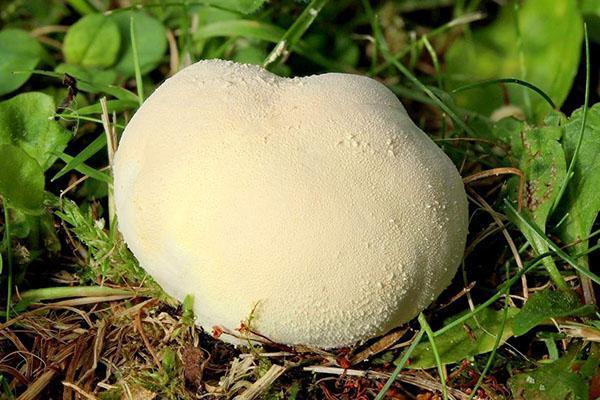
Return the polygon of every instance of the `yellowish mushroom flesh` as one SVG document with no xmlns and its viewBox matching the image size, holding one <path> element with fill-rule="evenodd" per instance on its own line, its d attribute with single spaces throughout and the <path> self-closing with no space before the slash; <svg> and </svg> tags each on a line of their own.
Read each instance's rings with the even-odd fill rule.
<svg viewBox="0 0 600 400">
<path fill-rule="evenodd" d="M 180 300 L 191 293 L 198 324 L 210 333 L 217 326 L 233 331 L 254 311 L 251 329 L 276 342 L 329 348 L 349 345 L 381 334 L 412 319 L 440 294 L 455 274 L 463 254 L 467 230 L 467 201 L 460 175 L 448 157 L 410 119 L 400 101 L 382 84 L 363 76 L 333 73 L 302 78 L 281 78 L 255 66 L 210 59 L 191 65 L 164 82 L 146 101 L 127 126 L 115 158 L 114 185 L 119 228 L 138 261 L 167 293 Z"/>
</svg>

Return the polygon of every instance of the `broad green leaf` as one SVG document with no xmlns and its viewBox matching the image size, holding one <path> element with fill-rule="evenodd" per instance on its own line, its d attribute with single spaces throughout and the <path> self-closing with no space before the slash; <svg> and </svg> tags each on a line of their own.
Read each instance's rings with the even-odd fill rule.
<svg viewBox="0 0 600 400">
<path fill-rule="evenodd" d="M 546 289 L 532 295 L 518 314 L 513 318 L 513 331 L 516 336 L 523 335 L 538 325 L 547 321 L 551 318 L 555 318 L 571 316 L 584 316 L 594 312 L 595 307 L 588 305 L 582 305 L 578 297 L 575 293 L 566 291 Z"/>
<path fill-rule="evenodd" d="M 48 95 L 37 92 L 27 92 L 0 103 L 0 144 L 13 144 L 20 147 L 31 157 L 36 160 L 44 172 L 56 161 L 56 153 L 61 153 L 72 136 L 54 120 L 55 106 L 53 99 Z"/>
<path fill-rule="evenodd" d="M 107 68 L 114 64 L 118 55 L 120 44 L 120 34 L 119 29 L 116 24 L 112 19 L 101 14 L 91 14 L 85 16 L 70 27 L 65 37 L 63 47 L 63 51 L 66 61 L 69 63 L 90 67 Z"/>
<path fill-rule="evenodd" d="M 504 317 L 504 310 L 497 311 L 489 308 L 483 310 L 463 324 L 452 328 L 435 338 L 435 343 L 443 365 L 460 362 L 461 360 L 492 351 Z M 411 362 L 409 368 L 418 369 L 435 367 L 436 363 L 429 341 L 418 344 L 410 358 Z M 504 343 L 512 334 L 512 319 L 518 310 L 511 307 L 508 311 L 508 316 L 501 337 L 500 344 Z"/>
<path fill-rule="evenodd" d="M 30 236 L 32 232 L 32 228 L 35 223 L 36 225 L 39 215 L 31 215 L 28 213 L 17 209 L 13 209 L 11 213 L 11 237 L 15 238 L 24 239 Z"/>
<path fill-rule="evenodd" d="M 580 149 L 574 165 L 574 175 L 570 180 L 560 204 L 559 211 L 560 216 L 566 215 L 566 219 L 559 227 L 559 235 L 564 243 L 576 243 L 568 249 L 573 254 L 586 252 L 590 241 L 583 239 L 590 235 L 595 220 L 600 209 L 600 102 L 588 109 L 586 124 Z M 571 160 L 578 141 L 582 122 L 582 109 L 575 111 L 564 126 L 564 135 L 563 144 L 567 160 Z M 587 257 L 581 257 L 578 262 L 587 264 Z"/>
<path fill-rule="evenodd" d="M 545 232 L 547 219 L 560 190 L 560 186 L 566 174 L 566 167 L 563 151 L 558 141 L 561 136 L 561 129 L 557 127 L 541 127 L 537 128 L 525 128 L 521 133 L 521 138 L 513 141 L 513 150 L 521 146 L 521 151 L 515 150 L 515 156 L 520 153 L 519 169 L 524 173 L 526 182 L 523 203 L 522 215 L 531 220 Z M 540 241 L 538 236 L 517 220 L 511 221 L 516 224 L 529 241 L 537 254 L 542 254 L 548 251 L 548 247 L 544 242 Z M 554 263 L 550 257 L 545 257 L 543 261 L 544 265 L 550 272 L 557 271 Z M 512 178 L 513 193 L 516 193 L 517 179 Z"/>
<path fill-rule="evenodd" d="M 43 51 L 42 46 L 32 37 L 25 31 L 17 29 L 5 29 L 0 32 L 0 96 L 15 90 L 24 84 L 31 76 L 30 72 L 18 74 L 12 74 L 16 71 L 27 71 L 32 70 L 37 66 L 41 59 Z"/>
<path fill-rule="evenodd" d="M 538 86 L 551 97 L 557 106 L 561 105 L 569 92 L 579 64 L 581 47 L 583 37 L 582 20 L 575 0 L 528 0 L 521 5 L 518 18 L 522 41 L 524 72 L 521 66 L 513 1 L 503 7 L 497 20 L 488 26 L 473 30 L 472 34 L 458 40 L 451 46 L 446 55 L 446 68 L 451 88 L 479 80 L 495 78 L 519 78 Z M 456 96 L 458 104 L 466 108 L 489 114 L 503 105 L 502 89 L 498 86 L 488 86 L 473 90 L 462 92 Z M 529 98 L 534 118 L 540 121 L 550 108 L 539 96 L 533 95 L 521 86 L 508 85 L 507 88 L 511 103 L 527 110 L 526 104 Z"/>
<path fill-rule="evenodd" d="M 117 23 L 121 36 L 121 49 L 118 61 L 114 67 L 116 71 L 127 77 L 133 76 L 135 72 L 134 66 L 133 51 L 131 44 L 130 25 L 130 18 L 134 18 L 134 26 L 141 72 L 146 73 L 157 67 L 166 51 L 167 46 L 166 31 L 161 22 L 141 11 L 127 11 L 125 12 L 117 12 L 109 17 Z"/>
<path fill-rule="evenodd" d="M 534 370 L 521 373 L 515 375 L 509 379 L 508 383 L 515 400 L 587 400 L 589 388 L 586 379 L 576 373 L 572 372 L 571 367 L 573 363 L 573 355 L 562 358 L 552 363 L 543 365 Z"/>
<path fill-rule="evenodd" d="M 0 195 L 8 201 L 10 207 L 22 210 L 31 211 L 36 211 L 40 209 L 42 205 L 44 192 L 44 174 L 37 161 L 31 157 L 19 147 L 11 144 L 0 144 Z"/>
<path fill-rule="evenodd" d="M 285 30 L 277 26 L 262 22 L 251 20 L 229 20 L 225 21 L 220 21 L 199 27 L 194 33 L 194 39 L 205 39 L 213 37 L 230 36 L 238 36 L 248 38 L 263 40 L 274 43 L 278 42 L 285 32 Z"/>
<path fill-rule="evenodd" d="M 241 19 L 243 16 L 239 13 L 219 8 L 204 5 L 192 7 L 190 11 L 194 14 L 194 17 L 198 19 L 198 28 L 215 22 L 227 20 Z"/>
<path fill-rule="evenodd" d="M 519 196 L 522 202 L 521 214 L 528 220 L 533 222 L 545 233 L 547 220 L 566 174 L 566 164 L 564 154 L 560 142 L 563 130 L 557 126 L 551 126 L 531 127 L 524 123 L 511 118 L 505 118 L 494 125 L 487 135 L 496 142 L 508 145 L 508 156 L 500 160 L 502 166 L 516 167 L 523 173 L 525 181 L 524 187 L 520 188 L 520 177 L 514 177 L 509 180 L 508 188 L 510 197 L 516 207 Z M 548 252 L 548 245 L 518 219 L 511 219 L 539 255 Z M 550 257 L 545 257 L 543 261 L 544 265 L 556 281 L 563 282 L 555 265 Z"/>
<path fill-rule="evenodd" d="M 87 68 L 71 64 L 60 64 L 54 68 L 55 72 L 62 74 L 66 73 L 79 80 L 85 81 L 101 87 L 113 84 L 116 79 L 116 73 L 112 70 L 102 70 L 94 68 Z"/>
<path fill-rule="evenodd" d="M 491 133 L 495 140 L 509 145 L 509 154 L 503 165 L 517 167 L 522 171 L 525 177 L 525 193 L 523 193 L 523 214 L 527 216 L 543 229 L 564 178 L 566 171 L 566 163 L 560 141 L 562 134 L 561 128 L 552 126 L 538 127 L 531 127 L 524 123 L 508 118 L 500 121 L 494 127 Z M 518 185 L 518 178 L 512 178 L 510 184 L 512 199 L 516 200 Z"/>
</svg>

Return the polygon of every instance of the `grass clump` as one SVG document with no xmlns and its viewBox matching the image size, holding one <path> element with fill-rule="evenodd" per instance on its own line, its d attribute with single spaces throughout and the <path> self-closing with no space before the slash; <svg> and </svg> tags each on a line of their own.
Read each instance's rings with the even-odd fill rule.
<svg viewBox="0 0 600 400">
<path fill-rule="evenodd" d="M 0 36 L 14 38 L 14 46 L 0 46 L 0 59 L 19 60 L 19 65 L 0 64 L 0 159 L 15 161 L 0 171 L 1 214 L 0 277 L 2 300 L 0 331 L 0 398 L 206 399 L 497 399 L 501 398 L 562 400 L 600 397 L 598 286 L 598 243 L 600 120 L 598 84 L 598 19 L 588 2 L 537 0 L 503 5 L 490 1 L 370 2 L 366 0 L 291 2 L 242 1 L 102 2 L 73 0 L 43 2 L 9 1 L 0 13 Z M 340 71 L 369 75 L 384 83 L 400 97 L 414 121 L 435 139 L 460 169 L 469 193 L 471 224 L 462 271 L 445 293 L 416 321 L 362 345 L 329 351 L 278 345 L 254 332 L 251 313 L 236 332 L 201 332 L 194 324 L 192 297 L 179 306 L 141 268 L 119 234 L 113 214 L 110 165 L 119 136 L 138 106 L 163 80 L 195 60 L 221 58 L 262 65 L 285 77 Z M 91 13 L 95 20 L 120 27 L 118 34 L 94 38 L 94 47 L 120 51 L 96 52 L 79 64 L 64 55 L 87 44 L 91 32 L 75 32 L 64 50 L 65 36 L 75 23 Z M 253 339 L 237 349 L 215 338 L 227 334 Z"/>
</svg>

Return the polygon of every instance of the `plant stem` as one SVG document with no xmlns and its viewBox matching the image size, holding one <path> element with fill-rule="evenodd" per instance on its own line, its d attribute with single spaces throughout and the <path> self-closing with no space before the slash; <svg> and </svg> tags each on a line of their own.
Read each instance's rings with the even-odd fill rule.
<svg viewBox="0 0 600 400">
<path fill-rule="evenodd" d="M 7 292 L 6 315 L 6 320 L 10 319 L 11 304 L 12 298 L 13 272 L 13 260 L 10 224 L 9 205 L 7 199 L 3 197 L 4 221 L 4 240 L 6 248 L 7 254 L 7 262 L 8 266 L 7 277 Z"/>
</svg>

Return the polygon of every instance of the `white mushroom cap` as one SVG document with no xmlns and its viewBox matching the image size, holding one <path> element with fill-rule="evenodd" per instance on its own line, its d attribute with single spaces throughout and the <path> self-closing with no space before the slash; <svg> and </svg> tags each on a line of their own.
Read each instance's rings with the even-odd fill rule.
<svg viewBox="0 0 600 400">
<path fill-rule="evenodd" d="M 448 157 L 411 121 L 401 103 L 385 86 L 365 76 L 334 73 L 294 79 L 280 78 L 256 66 L 214 60 L 197 62 L 168 79 L 150 96 L 128 124 L 116 155 L 114 168 L 116 208 L 123 237 L 143 267 L 171 295 L 180 300 L 192 293 L 197 323 L 210 333 L 215 325 L 234 331 L 256 306 L 251 328 L 276 342 L 329 348 L 344 346 L 379 335 L 415 317 L 437 297 L 453 278 L 464 251 L 468 219 L 466 197 L 460 175 Z"/>
</svg>

